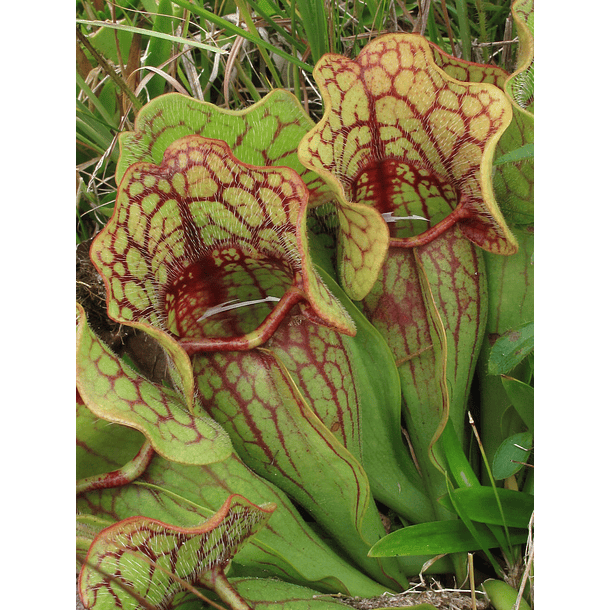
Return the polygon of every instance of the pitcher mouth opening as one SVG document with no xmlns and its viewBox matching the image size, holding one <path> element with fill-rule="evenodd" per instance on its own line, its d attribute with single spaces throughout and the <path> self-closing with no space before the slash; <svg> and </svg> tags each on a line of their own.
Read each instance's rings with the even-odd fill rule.
<svg viewBox="0 0 610 610">
<path fill-rule="evenodd" d="M 285 260 L 261 254 L 237 244 L 226 244 L 212 249 L 199 259 L 176 271 L 164 292 L 161 302 L 165 312 L 167 329 L 181 339 L 194 340 L 204 337 L 226 339 L 244 336 L 261 326 L 294 283 L 295 272 Z"/>
<path fill-rule="evenodd" d="M 351 184 L 351 194 L 353 201 L 370 205 L 379 211 L 388 224 L 390 235 L 390 247 L 400 247 L 404 248 L 420 246 L 430 242 L 460 220 L 472 216 L 466 200 L 455 185 L 447 179 L 428 169 L 416 166 L 403 160 L 390 158 L 371 162 L 360 171 Z"/>
</svg>

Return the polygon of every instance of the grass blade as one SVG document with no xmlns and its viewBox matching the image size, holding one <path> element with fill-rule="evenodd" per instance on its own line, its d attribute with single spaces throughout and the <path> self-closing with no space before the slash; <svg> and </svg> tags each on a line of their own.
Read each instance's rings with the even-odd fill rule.
<svg viewBox="0 0 610 610">
<path fill-rule="evenodd" d="M 301 69 L 310 73 L 313 71 L 313 67 L 301 61 L 282 50 L 254 35 L 250 32 L 241 28 L 205 9 L 195 5 L 187 0 L 172 0 L 174 4 L 189 10 L 200 17 L 208 20 L 223 29 L 234 34 L 245 38 L 254 44 L 276 54 L 301 68 Z M 192 44 L 189 40 L 186 44 Z"/>
<path fill-rule="evenodd" d="M 227 54 L 227 51 L 214 46 L 201 43 L 195 40 L 187 39 L 162 32 L 158 32 L 141 28 L 118 23 L 105 22 L 101 21 L 92 21 L 77 19 L 75 23 L 97 27 L 104 27 L 118 30 L 122 30 L 140 34 L 145 36 L 157 38 L 190 46 L 206 51 L 214 53 Z M 238 28 L 241 36 L 245 32 Z M 224 23 L 231 24 L 223 20 L 223 27 Z M 190 6 L 187 2 L 186 5 Z"/>
<path fill-rule="evenodd" d="M 482 544 L 490 548 L 494 548 L 498 546 L 497 540 L 484 525 L 476 523 L 472 524 L 477 534 L 478 540 L 474 538 L 470 531 L 462 521 L 455 520 L 429 522 L 410 526 L 391 533 L 380 540 L 369 550 L 369 556 L 376 557 L 432 555 L 480 550 Z M 510 533 L 515 541 L 523 543 L 527 541 L 527 531 L 514 531 Z"/>
<path fill-rule="evenodd" d="M 297 0 L 297 9 L 302 17 L 302 22 L 311 51 L 312 58 L 315 64 L 319 60 L 322 55 L 330 50 L 329 41 L 328 20 L 332 18 L 325 12 L 324 0 Z"/>
<path fill-rule="evenodd" d="M 458 19 L 459 33 L 462 49 L 462 58 L 468 61 L 471 61 L 471 37 L 467 11 L 467 0 L 456 0 L 456 7 Z"/>
<path fill-rule="evenodd" d="M 495 489 L 487 486 L 477 486 L 479 487 L 462 488 L 451 491 L 448 495 L 439 498 L 439 502 L 450 510 L 454 502 L 458 504 L 460 511 L 467 515 L 471 521 L 493 525 L 506 525 L 510 527 L 527 529 L 534 506 L 534 496 L 518 491 L 500 488 Z M 502 512 L 496 503 L 496 493 L 502 505 Z"/>
</svg>

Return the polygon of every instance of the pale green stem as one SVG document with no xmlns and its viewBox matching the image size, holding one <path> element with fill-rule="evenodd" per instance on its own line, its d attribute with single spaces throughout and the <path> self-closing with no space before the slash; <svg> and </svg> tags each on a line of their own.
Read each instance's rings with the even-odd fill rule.
<svg viewBox="0 0 610 610">
<path fill-rule="evenodd" d="M 219 567 L 215 567 L 205 574 L 203 576 L 201 580 L 208 587 L 215 591 L 222 601 L 229 605 L 232 610 L 252 610 L 251 606 L 239 595 L 229 582 L 223 570 Z"/>
</svg>

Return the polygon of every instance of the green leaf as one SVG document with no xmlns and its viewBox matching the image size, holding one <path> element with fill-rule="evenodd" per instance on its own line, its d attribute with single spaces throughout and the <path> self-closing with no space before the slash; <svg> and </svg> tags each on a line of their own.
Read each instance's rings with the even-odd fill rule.
<svg viewBox="0 0 610 610">
<path fill-rule="evenodd" d="M 257 7 L 255 3 L 252 5 L 256 7 L 256 11 L 259 12 L 259 8 L 263 15 L 263 16 L 270 15 L 276 15 L 280 14 L 281 9 L 278 5 L 274 4 L 268 0 L 260 0 Z"/>
<path fill-rule="evenodd" d="M 315 64 L 322 56 L 330 51 L 328 27 L 328 20 L 330 16 L 324 0 L 297 0 L 298 9 L 302 17 L 302 23 L 305 30 L 306 37 L 311 49 L 312 59 Z"/>
<path fill-rule="evenodd" d="M 108 111 L 105 104 L 101 102 L 77 71 L 76 76 L 76 82 L 78 86 L 86 96 L 88 101 L 92 104 L 99 113 L 100 116 L 105 123 L 105 127 L 109 127 L 114 129 L 118 129 L 118 121 Z M 83 114 L 90 111 L 88 107 L 77 98 L 77 112 Z M 108 142 L 112 141 L 113 136 L 109 131 L 110 139 Z"/>
<path fill-rule="evenodd" d="M 76 542 L 77 570 L 81 569 L 87 553 L 95 537 L 105 528 L 114 525 L 112 521 L 91 515 L 87 515 L 77 514 L 76 519 Z"/>
<path fill-rule="evenodd" d="M 317 591 L 298 585 L 277 580 L 249 578 L 232 578 L 228 580 L 233 588 L 257 610 L 346 610 L 345 604 L 341 601 L 322 595 Z"/>
<path fill-rule="evenodd" d="M 491 350 L 488 363 L 488 373 L 492 375 L 506 374 L 516 366 L 529 354 L 534 350 L 534 322 L 528 322 L 516 328 L 506 332 L 497 339 Z"/>
<path fill-rule="evenodd" d="M 456 512 L 460 521 L 466 526 L 470 533 L 486 556 L 498 575 L 502 570 L 495 558 L 490 552 L 490 546 L 482 539 L 474 522 L 473 522 L 463 504 L 453 491 L 451 486 L 448 482 L 447 487 L 447 497 L 442 497 L 438 500 L 441 505 L 443 504 L 442 500 L 448 498 L 448 503 L 447 508 Z M 498 542 L 492 546 L 499 546 L 505 554 L 508 548 L 504 543 L 504 534 L 499 535 L 494 529 L 494 525 L 488 527 Z M 500 528 L 495 527 L 496 530 Z"/>
<path fill-rule="evenodd" d="M 146 65 L 159 68 L 172 56 L 172 45 L 170 41 L 161 37 L 156 36 L 152 36 L 149 42 L 146 57 Z M 156 16 L 153 25 L 152 32 L 166 36 L 171 34 L 178 24 L 178 20 L 172 17 L 172 4 L 171 0 L 159 0 Z M 166 82 L 160 75 L 154 75 L 147 86 L 150 99 L 154 98 L 162 94 L 164 90 Z"/>
<path fill-rule="evenodd" d="M 133 31 L 130 31 L 129 26 L 120 21 L 115 23 L 107 21 L 89 21 L 80 19 L 76 19 L 76 24 L 87 25 L 100 28 L 96 32 L 87 37 L 97 52 L 110 61 L 115 65 L 119 65 L 119 50 L 122 59 L 126 59 L 128 56 L 133 37 Z M 142 30 L 143 33 L 150 35 L 150 30 Z M 89 52 L 85 51 L 86 55 L 91 58 Z"/>
<path fill-rule="evenodd" d="M 534 117 L 517 107 L 513 106 L 513 118 L 508 128 L 501 137 L 496 150 L 496 160 L 494 164 L 495 171 L 493 181 L 494 192 L 501 210 L 511 228 L 517 225 L 530 225 L 534 223 L 534 158 L 533 154 L 534 138 Z"/>
<path fill-rule="evenodd" d="M 92 514 L 113 522 L 139 515 L 188 527 L 196 525 L 219 509 L 228 495 L 239 494 L 259 505 L 272 501 L 277 506 L 269 527 L 264 527 L 250 543 L 241 549 L 234 559 L 231 569 L 236 575 L 243 575 L 280 578 L 328 592 L 340 592 L 346 595 L 368 597 L 382 594 L 386 589 L 366 576 L 331 549 L 303 518 L 285 494 L 271 483 L 257 476 L 234 453 L 224 461 L 203 466 L 189 466 L 167 461 L 158 455 L 154 456 L 144 474 L 134 484 L 87 492 L 77 497 L 78 512 Z M 78 477 L 87 477 L 120 465 L 137 452 L 142 436 L 137 431 L 98 420 L 85 406 L 77 421 L 77 445 L 79 462 L 87 447 L 89 469 L 80 467 Z M 126 441 L 126 431 L 137 435 L 131 444 L 131 453 L 124 453 L 119 460 L 115 459 L 116 448 Z M 84 419 L 89 419 L 92 423 L 87 425 Z"/>
<path fill-rule="evenodd" d="M 443 432 L 441 439 L 442 446 L 449 470 L 457 486 L 466 488 L 471 487 L 480 487 L 480 483 L 457 438 L 452 422 L 450 421 Z M 494 568 L 501 571 L 494 557 L 489 554 L 489 546 L 479 537 L 479 531 L 466 514 L 453 493 L 452 502 L 455 511 L 457 505 L 462 512 L 458 513 L 470 532 L 479 543 Z M 509 548 L 505 533 L 497 526 L 488 526 L 498 545 L 504 550 Z"/>
<path fill-rule="evenodd" d="M 258 102 L 240 111 L 229 110 L 176 93 L 170 93 L 155 99 L 143 107 L 136 118 L 134 130 L 121 133 L 119 137 L 121 153 L 116 175 L 118 185 L 128 167 L 137 162 L 161 163 L 166 149 L 176 140 L 189 135 L 198 135 L 226 142 L 237 159 L 250 165 L 271 166 L 280 165 L 292 168 L 299 174 L 311 190 L 324 188 L 324 184 L 316 174 L 304 168 L 297 156 L 297 148 L 301 139 L 312 126 L 313 122 L 292 94 L 283 90 L 274 90 Z"/>
<path fill-rule="evenodd" d="M 494 160 L 493 166 L 501 165 L 505 163 L 521 161 L 521 160 L 533 158 L 534 156 L 534 143 L 527 143 L 522 146 L 502 155 Z"/>
<path fill-rule="evenodd" d="M 235 603 L 243 600 L 231 587 L 223 573 L 232 558 L 251 536 L 255 535 L 266 523 L 275 509 L 273 503 L 258 507 L 239 495 L 229 497 L 218 512 L 199 526 L 188 528 L 177 527 L 155 520 L 138 516 L 126 519 L 101 531 L 91 546 L 79 578 L 79 591 L 86 608 L 104 610 L 114 608 L 166 608 L 178 591 L 184 588 L 179 579 L 193 585 L 202 583 L 217 592 L 223 601 L 237 609 Z"/>
<path fill-rule="evenodd" d="M 488 579 L 482 585 L 485 592 L 488 596 L 493 605 L 496 610 L 514 610 L 518 596 L 518 592 L 504 581 Z M 530 606 L 525 600 L 521 599 L 517 610 L 531 610 Z"/>
<path fill-rule="evenodd" d="M 132 428 L 116 424 L 110 424 L 106 421 L 97 417 L 82 403 L 76 403 L 76 427 L 77 435 L 76 458 L 76 478 L 81 479 L 119 468 L 132 459 L 138 453 L 145 439 L 144 435 Z M 104 434 L 110 427 L 113 434 Z"/>
<path fill-rule="evenodd" d="M 122 487 L 135 480 L 142 474 L 154 456 L 154 452 L 145 436 L 135 429 L 106 421 L 97 417 L 83 404 L 77 401 L 76 436 L 76 488 L 77 498 L 94 490 Z"/>
<path fill-rule="evenodd" d="M 229 438 L 222 428 L 210 418 L 204 415 L 195 415 L 189 411 L 184 397 L 175 391 L 161 386 L 157 386 L 135 372 L 120 359 L 90 330 L 83 307 L 77 305 L 78 324 L 77 329 L 77 357 L 76 380 L 79 393 L 87 407 L 100 418 L 137 429 L 148 438 L 157 452 L 170 460 L 192 464 L 204 464 L 225 459 L 231 454 L 232 448 Z"/>
<path fill-rule="evenodd" d="M 472 521 L 494 525 L 504 525 L 519 528 L 527 528 L 534 508 L 534 496 L 526 493 L 500 488 L 494 489 L 488 486 L 477 486 L 479 487 L 461 488 L 457 489 L 452 492 L 459 502 L 460 506 Z M 439 502 L 450 510 L 453 506 L 448 494 L 439 498 Z M 501 511 L 498 505 L 496 498 L 496 492 L 502 507 Z"/>
<path fill-rule="evenodd" d="M 347 554 L 367 574 L 390 587 L 396 587 L 401 578 L 397 565 L 373 563 L 365 554 L 372 544 L 384 535 L 384 530 L 371 497 L 368 479 L 361 464 L 335 437 L 314 413 L 285 366 L 271 350 L 260 348 L 242 352 L 221 352 L 194 355 L 193 365 L 204 410 L 227 430 L 241 459 L 260 476 L 274 483 L 301 505 Z"/>
<path fill-rule="evenodd" d="M 92 21 L 77 19 L 75 23 L 96 27 L 113 29 L 131 34 L 136 33 L 152 38 L 175 43 L 194 47 L 207 52 L 222 54 L 227 54 L 229 52 L 218 47 L 201 43 L 193 39 L 187 39 L 159 31 L 126 25 L 121 23 L 116 23 L 101 21 Z M 126 57 L 128 49 L 128 44 L 123 56 Z M 127 39 L 131 42 L 131 36 Z"/>
<path fill-rule="evenodd" d="M 501 379 L 502 384 L 513 406 L 528 428 L 530 432 L 534 432 L 534 388 L 528 384 L 516 379 L 502 375 Z"/>
<path fill-rule="evenodd" d="M 443 449 L 447 465 L 455 483 L 459 487 L 465 487 L 480 486 L 480 483 L 460 444 L 454 427 L 453 422 L 449 421 L 442 434 L 441 439 Z"/>
<path fill-rule="evenodd" d="M 459 29 L 459 36 L 461 41 L 463 57 L 466 61 L 471 61 L 471 53 L 472 49 L 471 44 L 471 36 L 468 15 L 468 9 L 466 0 L 456 0 L 456 7 Z"/>
<path fill-rule="evenodd" d="M 523 467 L 523 463 L 527 463 L 533 444 L 533 435 L 529 432 L 514 434 L 508 438 L 501 444 L 493 458 L 492 470 L 494 479 L 499 480 L 505 479 L 519 472 Z"/>
<path fill-rule="evenodd" d="M 348 350 L 357 392 L 361 403 L 361 415 L 363 464 L 371 482 L 371 487 L 374 497 L 412 522 L 426 521 L 433 518 L 433 510 L 429 500 L 422 494 L 423 482 L 404 443 L 400 429 L 402 401 L 400 387 L 400 379 L 393 355 L 380 333 L 346 297 L 341 300 L 357 325 L 356 337 L 344 337 L 343 341 Z M 344 293 L 327 277 L 332 290 L 341 298 Z"/>
<path fill-rule="evenodd" d="M 336 283 L 323 269 L 316 268 L 322 280 L 339 300 L 355 323 L 357 331 L 354 337 L 344 335 L 322 325 L 290 322 L 280 326 L 267 346 L 288 369 L 295 382 L 317 416 L 353 456 L 361 462 L 369 479 L 373 496 L 409 521 L 422 522 L 433 518 L 432 504 L 423 490 L 423 483 L 406 448 L 400 431 L 401 411 L 400 379 L 391 352 L 380 334 L 363 315 Z"/>
<path fill-rule="evenodd" d="M 480 545 L 471 534 L 465 524 L 458 520 L 446 520 L 414 525 L 390 533 L 374 545 L 369 552 L 370 556 L 386 557 L 406 555 L 433 555 L 480 550 Z M 499 546 L 496 538 L 484 524 L 474 523 L 479 538 L 489 549 Z M 527 541 L 527 530 L 511 531 L 511 540 L 517 543 Z"/>
<path fill-rule="evenodd" d="M 514 233 L 519 243 L 519 251 L 514 255 L 505 257 L 484 253 L 488 287 L 489 301 L 487 327 L 478 364 L 481 412 L 480 431 L 485 452 L 491 458 L 503 440 L 512 434 L 523 431 L 522 419 L 516 415 L 512 418 L 516 425 L 505 427 L 504 416 L 511 403 L 502 382 L 502 377 L 489 374 L 488 365 L 492 347 L 498 337 L 534 319 L 534 234 L 530 229 L 515 227 Z M 522 377 L 515 373 L 522 367 L 531 372 L 531 367 L 522 362 L 510 375 L 529 382 L 529 374 Z M 531 360 L 534 356 L 533 352 L 526 358 Z"/>
<path fill-rule="evenodd" d="M 513 118 L 510 126 L 498 143 L 497 155 L 502 158 L 526 149 L 526 153 L 531 148 L 531 154 L 510 163 L 498 165 L 494 178 L 494 190 L 503 213 L 510 224 L 531 225 L 534 221 L 534 167 L 533 154 L 534 132 L 534 7 L 533 0 L 518 0 L 512 4 L 511 10 L 515 27 L 519 40 L 516 71 L 505 81 L 504 90 L 513 107 Z"/>
</svg>

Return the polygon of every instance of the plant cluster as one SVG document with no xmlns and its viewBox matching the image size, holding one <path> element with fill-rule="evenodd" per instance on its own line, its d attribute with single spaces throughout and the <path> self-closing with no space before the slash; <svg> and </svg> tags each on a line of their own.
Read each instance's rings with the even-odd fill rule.
<svg viewBox="0 0 610 610">
<path fill-rule="evenodd" d="M 83 271 L 77 293 L 77 560 L 80 596 L 86 608 L 199 608 L 327 610 L 346 606 L 341 597 L 370 598 L 406 590 L 416 575 L 451 576 L 475 590 L 475 558 L 486 596 L 500 610 L 533 600 L 533 0 L 516 0 L 511 9 L 520 44 L 511 72 L 491 63 L 491 44 L 501 21 L 476 3 L 478 22 L 471 23 L 465 3 L 435 3 L 334 3 L 327 14 L 318 2 L 238 1 L 208 9 L 200 2 L 143 0 L 144 12 L 83 0 L 80 7 L 78 99 L 79 182 L 77 238 Z M 380 33 L 389 23 L 408 20 L 413 31 Z M 142 36 L 150 36 L 144 57 L 147 75 L 140 75 Z M 453 36 L 449 12 L 456 16 L 461 42 Z M 148 30 L 141 26 L 149 14 L 155 16 Z M 86 29 L 105 22 L 95 36 Z M 169 81 L 178 92 L 164 93 Z"/>
</svg>

